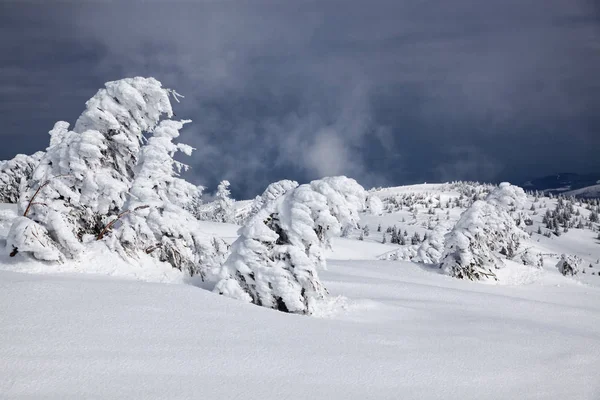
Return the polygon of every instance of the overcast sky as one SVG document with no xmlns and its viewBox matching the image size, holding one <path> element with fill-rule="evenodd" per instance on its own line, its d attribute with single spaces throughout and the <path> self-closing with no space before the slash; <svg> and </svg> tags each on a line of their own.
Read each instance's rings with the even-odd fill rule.
<svg viewBox="0 0 600 400">
<path fill-rule="evenodd" d="M 108 2 L 104 1 L 38 2 L 3 0 L 0 9 L 0 160 L 46 148 L 48 133 L 58 119 L 74 123 L 85 103 L 107 81 L 138 75 L 153 76 L 187 97 L 175 109 L 178 117 L 194 120 L 182 133 L 182 140 L 198 149 L 187 162 L 193 167 L 189 179 L 213 189 L 220 179 L 229 179 L 238 198 L 257 195 L 271 181 L 289 177 L 303 182 L 327 175 L 345 174 L 368 186 L 469 179 L 490 181 L 507 180 L 518 183 L 531 177 L 562 172 L 600 172 L 600 11 L 597 0 L 412 0 L 268 1 Z"/>
</svg>

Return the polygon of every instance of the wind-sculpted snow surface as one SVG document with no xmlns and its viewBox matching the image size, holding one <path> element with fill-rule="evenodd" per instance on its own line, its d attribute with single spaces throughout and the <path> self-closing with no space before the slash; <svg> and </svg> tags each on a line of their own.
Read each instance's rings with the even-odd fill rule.
<svg viewBox="0 0 600 400">
<path fill-rule="evenodd" d="M 562 277 L 554 267 L 539 284 L 519 287 L 474 284 L 437 275 L 408 262 L 330 260 L 328 270 L 320 275 L 333 296 L 346 295 L 348 306 L 325 318 L 300 318 L 230 300 L 188 285 L 160 284 L 85 275 L 29 275 L 0 271 L 0 397 L 8 399 L 263 399 L 364 400 L 368 399 L 521 400 L 558 399 L 597 400 L 600 396 L 597 367 L 600 360 L 600 289 Z M 568 375 L 557 373 L 568 367 Z"/>
<path fill-rule="evenodd" d="M 222 278 L 214 290 L 218 293 L 266 307 L 299 314 L 312 314 L 318 302 L 324 299 L 327 293 L 318 276 L 318 270 L 327 268 L 324 252 L 329 246 L 332 238 L 340 235 L 345 226 L 356 226 L 360 211 L 364 210 L 367 193 L 356 181 L 345 177 L 330 177 L 299 186 L 265 206 L 240 229 L 239 238 L 232 246 L 232 253 L 222 268 Z"/>
<path fill-rule="evenodd" d="M 528 238 L 528 234 L 518 227 L 511 213 L 525 204 L 526 196 L 521 188 L 503 182 L 483 200 L 475 201 L 462 215 L 452 230 L 445 237 L 445 248 L 440 267 L 448 274 L 456 278 L 476 280 L 497 279 L 494 270 L 504 267 L 503 258 L 512 258 L 519 249 L 522 241 Z"/>
<path fill-rule="evenodd" d="M 37 152 L 29 157 L 29 155 L 19 154 L 10 160 L 4 161 L 0 161 L 0 203 L 17 203 L 22 189 L 26 188 L 33 173 L 44 153 L 42 152 Z"/>
</svg>

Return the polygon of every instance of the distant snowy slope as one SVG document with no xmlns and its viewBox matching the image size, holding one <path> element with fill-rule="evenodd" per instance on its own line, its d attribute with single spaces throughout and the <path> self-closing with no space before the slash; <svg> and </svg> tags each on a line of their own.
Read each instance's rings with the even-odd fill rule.
<svg viewBox="0 0 600 400">
<path fill-rule="evenodd" d="M 565 173 L 561 173 L 559 174 L 546 176 L 532 179 L 526 182 L 521 185 L 524 189 L 532 191 L 538 190 L 547 193 L 559 194 L 593 185 L 597 183 L 600 179 L 600 174 L 587 174 Z"/>
<path fill-rule="evenodd" d="M 565 195 L 568 196 L 573 196 L 587 198 L 600 198 L 600 184 L 596 184 L 598 185 L 594 185 L 574 190 L 566 192 Z"/>
</svg>

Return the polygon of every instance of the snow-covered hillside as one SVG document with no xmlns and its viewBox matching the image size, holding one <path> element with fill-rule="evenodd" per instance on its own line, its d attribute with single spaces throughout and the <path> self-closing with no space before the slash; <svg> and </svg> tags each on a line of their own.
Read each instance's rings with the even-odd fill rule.
<svg viewBox="0 0 600 400">
<path fill-rule="evenodd" d="M 600 393 L 596 370 L 599 363 L 600 291 L 554 275 L 527 287 L 506 287 L 475 284 L 437 275 L 408 262 L 358 261 L 333 261 L 322 276 L 332 295 L 347 296 L 338 300 L 335 314 L 324 311 L 322 319 L 287 314 L 234 301 L 188 285 L 170 285 L 118 280 L 86 275 L 48 276 L 0 272 L 0 331 L 0 398 L 190 399 L 199 397 L 214 399 L 251 398 L 271 399 L 296 398 L 329 399 L 515 399 L 569 398 L 597 399 Z"/>
<path fill-rule="evenodd" d="M 600 198 L 600 182 L 599 184 L 585 187 L 567 192 L 566 195 L 587 198 Z"/>
<path fill-rule="evenodd" d="M 378 216 L 364 215 L 361 221 L 363 227 L 368 226 L 369 236 L 362 234 L 362 240 L 378 244 L 385 240 L 389 244 L 392 234 L 385 231 L 394 226 L 403 234 L 406 245 L 400 246 L 391 246 L 391 250 L 380 255 L 380 259 L 418 260 L 417 254 L 424 237 L 443 234 L 449 232 L 466 208 L 473 202 L 474 198 L 483 198 L 492 186 L 459 183 L 455 184 L 428 184 L 373 190 L 372 193 L 383 199 L 389 211 Z M 596 222 L 590 222 L 591 215 L 590 206 L 579 199 L 563 199 L 529 195 L 521 210 L 531 217 L 530 225 L 524 225 L 523 230 L 531 236 L 522 247 L 542 253 L 545 270 L 553 270 L 562 254 L 569 254 L 581 258 L 582 273 L 576 278 L 591 285 L 600 285 L 600 241 L 599 237 L 600 225 Z M 569 226 L 566 230 L 561 226 L 555 231 L 550 231 L 544 221 L 544 215 L 548 212 L 554 212 L 559 202 L 563 202 L 567 205 L 572 204 L 573 210 Z M 500 274 L 504 277 L 498 283 L 516 283 L 523 279 L 528 280 L 531 270 L 508 260 L 509 268 Z M 362 232 L 356 231 L 352 234 L 352 238 L 360 238 Z M 412 244 L 411 239 L 417 234 L 420 239 Z M 576 227 L 580 221 L 585 226 Z"/>
<path fill-rule="evenodd" d="M 365 190 L 356 180 L 343 176 L 326 177 L 303 184 L 290 180 L 273 181 L 256 199 L 235 202 L 227 179 L 220 182 L 213 196 L 203 196 L 204 187 L 187 182 L 179 173 L 188 167 L 174 158 L 178 152 L 190 156 L 193 148 L 178 140 L 190 120 L 176 120 L 171 101 L 181 97 L 153 78 L 136 77 L 109 82 L 90 99 L 71 130 L 68 121 L 55 122 L 46 151 L 0 163 L 0 202 L 0 209 L 0 398 L 281 399 L 363 399 L 600 398 L 596 368 L 600 363 L 600 200 L 545 196 L 505 183 L 495 185 L 461 182 Z"/>
<path fill-rule="evenodd" d="M 283 313 L 216 295 L 210 285 L 148 257 L 132 263 L 107 250 L 101 242 L 81 259 L 55 263 L 35 261 L 20 254 L 12 258 L 3 244 L 17 209 L 11 205 L 0 205 L 0 398 L 113 398 L 168 399 L 207 398 L 420 399 L 532 399 L 555 398 L 596 399 L 600 397 L 597 368 L 600 364 L 600 250 L 596 227 L 560 229 L 560 237 L 550 233 L 542 219 L 563 200 L 529 196 L 523 210 L 532 213 L 532 222 L 522 228 L 531 235 L 524 245 L 543 254 L 542 269 L 509 260 L 498 272 L 498 282 L 480 283 L 448 277 L 434 264 L 411 262 L 426 236 L 444 237 L 474 200 L 485 197 L 492 187 L 466 184 L 440 184 L 380 189 L 369 192 L 383 201 L 382 215 L 361 214 L 360 227 L 332 240 L 327 267 L 318 274 L 330 294 L 311 317 Z M 204 221 L 199 223 L 200 231 L 233 244 L 237 236 L 238 225 Z M 561 275 L 556 266 L 562 252 L 581 258 L 581 272 L 574 277 Z M 591 213 L 586 204 L 573 202 L 573 225 L 578 217 L 588 221 Z M 395 227 L 407 244 L 391 243 L 388 228 Z M 242 211 L 249 208 L 248 202 L 235 206 Z"/>
</svg>

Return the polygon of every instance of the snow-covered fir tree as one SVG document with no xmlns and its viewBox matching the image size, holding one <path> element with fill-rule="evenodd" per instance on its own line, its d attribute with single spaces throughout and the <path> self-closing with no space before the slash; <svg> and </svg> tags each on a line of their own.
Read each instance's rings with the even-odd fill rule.
<svg viewBox="0 0 600 400">
<path fill-rule="evenodd" d="M 185 207 L 186 211 L 190 212 L 197 220 L 202 220 L 201 212 L 203 204 L 203 200 L 202 196 L 205 189 L 205 187 L 201 185 L 197 185 L 194 195 L 192 197 Z"/>
<path fill-rule="evenodd" d="M 219 183 L 213 204 L 213 213 L 211 219 L 217 222 L 230 223 L 235 223 L 235 217 L 234 200 L 230 197 L 231 193 L 229 189 L 230 185 L 230 181 L 224 180 Z"/>
<path fill-rule="evenodd" d="M 264 207 L 239 230 L 239 237 L 232 246 L 232 252 L 222 268 L 222 278 L 215 288 L 218 293 L 266 307 L 292 313 L 307 314 L 313 313 L 318 302 L 326 296 L 327 291 L 318 278 L 318 270 L 326 267 L 324 251 L 329 246 L 332 237 L 339 236 L 346 226 L 358 227 L 359 211 L 364 210 L 367 193 L 356 181 L 345 177 L 330 177 L 299 186 Z"/>
<path fill-rule="evenodd" d="M 172 158 L 178 150 L 190 156 L 193 148 L 181 143 L 176 144 L 172 141 L 179 136 L 179 131 L 187 121 L 163 120 L 154 131 L 147 144 L 143 146 L 135 172 L 135 176 L 118 229 L 106 239 L 110 247 L 118 251 L 126 257 L 133 257 L 142 252 L 152 256 L 192 275 L 200 274 L 203 278 L 223 262 L 228 246 L 221 240 L 208 237 L 200 231 L 197 221 L 187 209 L 198 195 L 198 187 L 176 176 L 185 166 Z M 100 235 L 105 236 L 109 233 L 104 230 Z"/>
<path fill-rule="evenodd" d="M 162 117 L 170 118 L 173 114 L 169 97 L 172 92 L 162 87 L 160 82 L 152 78 L 136 77 L 109 82 L 86 103 L 86 109 L 76 122 L 74 130 L 68 130 L 69 124 L 63 121 L 56 123 L 51 133 L 50 145 L 33 174 L 28 189 L 21 194 L 19 200 L 19 211 L 41 227 L 29 226 L 48 235 L 63 256 L 75 258 L 82 250 L 81 242 L 87 237 L 96 237 L 112 217 L 122 212 L 134 177 L 134 171 L 145 136 L 151 134 Z M 12 232 L 11 243 L 21 252 L 27 247 L 20 240 L 21 236 L 16 225 Z"/>
<path fill-rule="evenodd" d="M 415 232 L 411 238 L 411 245 L 419 245 L 421 242 L 421 238 L 418 232 Z"/>
<path fill-rule="evenodd" d="M 461 216 L 454 227 L 445 237 L 445 246 L 440 266 L 448 274 L 456 278 L 476 280 L 497 279 L 494 270 L 504 266 L 503 258 L 512 258 L 520 247 L 522 241 L 528 239 L 528 234 L 519 228 L 515 220 L 515 210 L 522 207 L 526 200 L 526 195 L 521 188 L 503 182 L 483 200 L 475 201 Z"/>
<path fill-rule="evenodd" d="M 364 225 L 362 229 L 362 234 L 366 237 L 368 237 L 370 234 L 370 229 L 368 225 Z"/>
<path fill-rule="evenodd" d="M 42 152 L 37 152 L 29 157 L 29 155 L 19 154 L 10 160 L 4 161 L 0 161 L 0 203 L 17 203 L 20 195 L 21 191 L 26 189 L 34 170 L 37 166 L 44 153 Z"/>
</svg>

